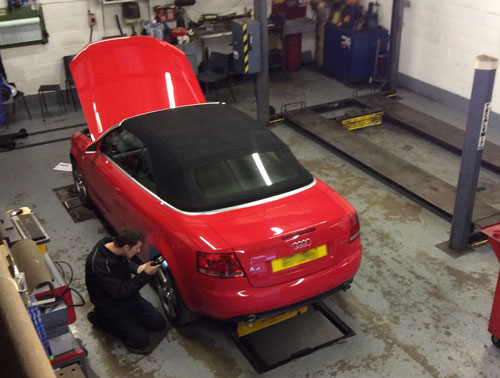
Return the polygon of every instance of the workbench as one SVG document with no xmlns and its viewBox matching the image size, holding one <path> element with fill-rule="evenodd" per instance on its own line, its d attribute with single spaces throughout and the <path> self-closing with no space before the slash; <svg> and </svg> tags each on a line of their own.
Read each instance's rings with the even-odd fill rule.
<svg viewBox="0 0 500 378">
<path fill-rule="evenodd" d="M 208 53 L 206 57 L 205 55 L 206 41 L 224 37 L 232 36 L 231 24 L 226 22 L 224 23 L 215 23 L 207 27 L 205 25 L 194 30 L 194 37 L 200 39 L 201 43 L 201 50 L 203 54 L 203 63 L 207 64 Z M 316 21 L 308 18 L 297 18 L 295 19 L 284 20 L 284 22 L 280 36 L 282 47 L 282 56 L 284 57 L 286 53 L 284 39 L 287 35 L 300 34 L 315 31 L 316 25 Z M 274 33 L 278 30 L 275 24 L 270 24 L 268 19 L 268 33 Z"/>
</svg>

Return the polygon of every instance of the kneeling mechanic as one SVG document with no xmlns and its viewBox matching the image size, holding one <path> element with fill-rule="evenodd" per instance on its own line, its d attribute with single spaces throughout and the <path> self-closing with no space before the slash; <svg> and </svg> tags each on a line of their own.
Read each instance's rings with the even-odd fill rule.
<svg viewBox="0 0 500 378">
<path fill-rule="evenodd" d="M 148 331 L 157 331 L 166 327 L 166 321 L 162 314 L 148 301 L 141 296 L 139 291 L 148 281 L 150 276 L 156 274 L 161 265 L 153 266 L 150 262 L 140 265 L 134 263 L 129 260 L 140 251 L 143 243 L 143 235 L 135 229 L 124 229 L 117 234 L 115 238 L 104 238 L 98 242 L 87 257 L 85 271 L 86 284 L 90 299 L 95 306 L 94 310 L 88 314 L 89 321 L 97 327 L 106 331 L 123 341 L 132 353 L 147 354 L 149 343 Z"/>
</svg>

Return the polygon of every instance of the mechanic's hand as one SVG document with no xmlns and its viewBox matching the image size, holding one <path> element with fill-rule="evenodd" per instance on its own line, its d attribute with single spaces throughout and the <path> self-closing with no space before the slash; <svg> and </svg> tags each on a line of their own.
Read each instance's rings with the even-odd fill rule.
<svg viewBox="0 0 500 378">
<path fill-rule="evenodd" d="M 144 264 L 140 265 L 137 271 L 138 274 L 142 273 L 143 271 L 147 274 L 149 275 L 153 275 L 157 273 L 157 272 L 161 266 L 161 264 L 159 265 L 153 266 L 151 261 Z"/>
</svg>

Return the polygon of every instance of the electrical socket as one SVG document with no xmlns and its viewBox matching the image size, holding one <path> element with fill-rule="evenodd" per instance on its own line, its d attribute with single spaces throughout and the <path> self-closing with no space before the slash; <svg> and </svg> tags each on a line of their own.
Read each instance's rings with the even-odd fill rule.
<svg viewBox="0 0 500 378">
<path fill-rule="evenodd" d="M 90 12 L 89 10 L 88 13 L 88 20 L 89 26 L 92 26 L 96 25 L 96 18 L 95 14 Z"/>
</svg>

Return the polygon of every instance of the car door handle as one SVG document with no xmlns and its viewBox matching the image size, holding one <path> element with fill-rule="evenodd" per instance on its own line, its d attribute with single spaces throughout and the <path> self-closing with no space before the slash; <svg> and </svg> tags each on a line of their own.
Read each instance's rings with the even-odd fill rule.
<svg viewBox="0 0 500 378">
<path fill-rule="evenodd" d="M 115 192 L 118 196 L 122 196 L 122 194 L 123 194 L 121 189 L 117 187 L 115 187 Z"/>
</svg>

